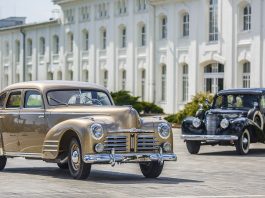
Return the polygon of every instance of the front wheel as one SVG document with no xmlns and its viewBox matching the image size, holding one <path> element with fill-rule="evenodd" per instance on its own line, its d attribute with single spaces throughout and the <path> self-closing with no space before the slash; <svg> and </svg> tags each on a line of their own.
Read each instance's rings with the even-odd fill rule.
<svg viewBox="0 0 265 198">
<path fill-rule="evenodd" d="M 78 179 L 80 180 L 85 179 L 89 176 L 91 168 L 91 164 L 84 163 L 84 162 L 82 159 L 82 155 L 81 146 L 79 142 L 76 138 L 73 138 L 70 143 L 69 148 L 69 152 L 68 156 L 69 158 L 68 162 L 69 170 L 74 179 Z"/>
<path fill-rule="evenodd" d="M 200 150 L 201 144 L 201 142 L 197 141 L 186 141 L 186 146 L 188 150 L 189 153 L 192 154 L 198 154 Z"/>
<path fill-rule="evenodd" d="M 5 168 L 7 160 L 8 159 L 4 156 L 0 156 L 0 171 L 1 171 Z"/>
<path fill-rule="evenodd" d="M 241 136 L 239 137 L 238 142 L 237 140 L 235 147 L 236 145 L 236 150 L 239 155 L 247 155 L 249 153 L 250 147 L 250 134 L 248 130 L 249 129 L 245 129 Z"/>
<path fill-rule="evenodd" d="M 159 162 L 155 161 L 153 162 L 145 163 L 141 163 L 140 166 L 141 171 L 143 175 L 147 178 L 155 178 L 159 177 L 162 172 L 164 164 L 165 163 L 160 164 Z"/>
</svg>

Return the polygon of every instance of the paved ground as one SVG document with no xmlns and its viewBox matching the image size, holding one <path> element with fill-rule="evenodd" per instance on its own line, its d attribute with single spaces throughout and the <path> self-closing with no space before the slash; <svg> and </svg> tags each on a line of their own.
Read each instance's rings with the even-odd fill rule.
<svg viewBox="0 0 265 198">
<path fill-rule="evenodd" d="M 87 181 L 78 181 L 71 179 L 67 171 L 63 171 L 59 169 L 54 165 L 39 161 L 31 161 L 18 158 L 9 160 L 5 171 L 0 174 L 0 197 L 52 197 L 265 197 L 265 145 L 257 144 L 252 146 L 253 150 L 248 156 L 244 157 L 236 155 L 233 147 L 217 147 L 206 146 L 201 149 L 201 154 L 196 156 L 189 155 L 186 150 L 185 145 L 179 138 L 179 130 L 175 130 L 175 151 L 178 156 L 178 162 L 172 162 L 166 163 L 163 173 L 159 179 L 145 179 L 141 174 L 137 165 L 131 164 L 118 165 L 113 168 L 109 166 L 101 165 L 93 166 L 91 176 Z"/>
</svg>

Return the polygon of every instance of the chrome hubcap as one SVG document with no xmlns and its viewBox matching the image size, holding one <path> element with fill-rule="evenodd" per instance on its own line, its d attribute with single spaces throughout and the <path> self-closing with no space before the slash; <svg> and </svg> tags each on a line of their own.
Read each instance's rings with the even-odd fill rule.
<svg viewBox="0 0 265 198">
<path fill-rule="evenodd" d="M 79 155 L 77 151 L 74 151 L 72 155 L 72 160 L 74 163 L 78 163 L 79 157 Z"/>
<path fill-rule="evenodd" d="M 250 137 L 248 131 L 245 131 L 242 136 L 242 148 L 246 154 L 248 152 L 250 143 Z"/>
<path fill-rule="evenodd" d="M 77 171 L 78 169 L 79 171 L 80 163 L 80 150 L 78 146 L 79 145 L 74 144 L 73 146 L 72 144 L 71 153 L 71 161 L 73 169 Z"/>
</svg>

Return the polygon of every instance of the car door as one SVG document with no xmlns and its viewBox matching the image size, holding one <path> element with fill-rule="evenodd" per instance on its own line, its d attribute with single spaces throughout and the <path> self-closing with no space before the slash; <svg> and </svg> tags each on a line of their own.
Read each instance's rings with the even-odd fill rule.
<svg viewBox="0 0 265 198">
<path fill-rule="evenodd" d="M 2 136 L 3 128 L 4 110 L 3 111 L 4 107 L 4 106 L 6 99 L 7 94 L 5 93 L 1 93 L 0 96 L 0 155 L 3 155 L 3 140 Z"/>
<path fill-rule="evenodd" d="M 44 107 L 43 98 L 41 94 L 38 90 L 25 90 L 23 93 L 23 105 L 20 111 L 19 120 L 20 132 L 18 137 L 20 144 L 20 152 L 23 153 L 31 154 L 33 155 L 42 153 L 42 148 L 44 139 L 47 132 L 47 124 Z"/>
<path fill-rule="evenodd" d="M 2 109 L 0 113 L 1 114 L 0 118 L 1 122 L 1 129 L 3 141 L 4 150 L 6 154 L 11 153 L 15 153 L 19 151 L 19 146 L 18 135 L 19 129 L 18 124 L 19 116 L 19 112 L 21 104 L 21 90 L 16 90 L 9 92 L 9 93 L 7 97 L 7 101 L 5 105 L 5 108 Z"/>
</svg>

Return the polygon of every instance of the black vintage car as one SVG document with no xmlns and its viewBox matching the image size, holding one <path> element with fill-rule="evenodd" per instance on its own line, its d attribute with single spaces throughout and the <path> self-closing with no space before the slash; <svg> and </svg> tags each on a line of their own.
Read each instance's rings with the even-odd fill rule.
<svg viewBox="0 0 265 198">
<path fill-rule="evenodd" d="M 209 104 L 209 110 L 205 111 L 202 106 L 198 110 L 195 117 L 189 117 L 185 118 L 182 124 L 182 133 L 181 137 L 186 143 L 189 153 L 196 154 L 199 152 L 201 145 L 230 145 L 235 146 L 238 154 L 243 155 L 249 154 L 250 143 L 265 143 L 265 133 L 264 129 L 265 113 L 265 89 L 261 88 L 257 88 L 255 89 L 230 89 L 221 91 L 215 95 L 213 104 Z"/>
</svg>

